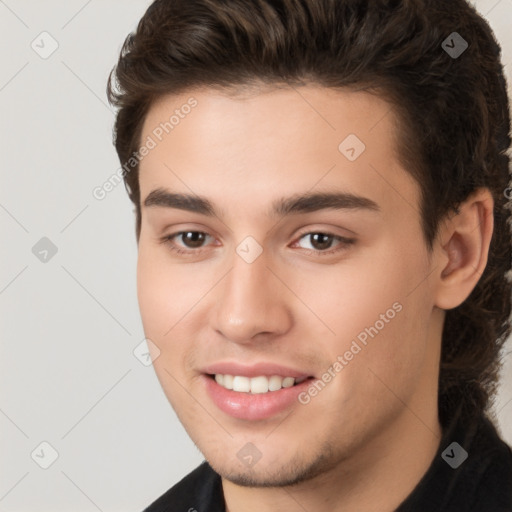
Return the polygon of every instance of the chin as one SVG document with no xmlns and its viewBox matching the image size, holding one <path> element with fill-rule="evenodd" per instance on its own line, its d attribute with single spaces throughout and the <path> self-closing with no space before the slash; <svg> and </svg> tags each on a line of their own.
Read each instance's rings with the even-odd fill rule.
<svg viewBox="0 0 512 512">
<path fill-rule="evenodd" d="M 297 454 L 286 463 L 281 456 L 277 462 L 265 462 L 263 457 L 251 467 L 240 469 L 240 463 L 206 459 L 211 467 L 223 478 L 239 486 L 260 488 L 293 486 L 314 479 L 331 470 L 337 463 L 330 447 L 318 453 L 313 460 L 305 460 L 305 454 Z"/>
</svg>

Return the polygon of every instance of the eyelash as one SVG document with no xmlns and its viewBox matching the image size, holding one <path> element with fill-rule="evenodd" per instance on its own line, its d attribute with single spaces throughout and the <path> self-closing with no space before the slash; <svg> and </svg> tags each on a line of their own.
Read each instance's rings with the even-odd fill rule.
<svg viewBox="0 0 512 512">
<path fill-rule="evenodd" d="M 307 231 L 300 234 L 297 240 L 299 240 L 307 235 L 320 234 L 330 237 L 332 237 L 341 243 L 333 249 L 329 249 L 324 251 L 312 249 L 303 249 L 308 255 L 323 256 L 328 256 L 343 251 L 349 246 L 355 243 L 355 239 L 346 238 L 335 234 L 323 231 Z M 208 233 L 192 230 L 188 230 L 184 231 L 181 231 L 162 237 L 159 243 L 167 244 L 170 250 L 178 254 L 186 256 L 193 256 L 201 253 L 203 248 L 191 249 L 186 250 L 175 245 L 172 241 L 174 238 L 187 233 L 200 233 L 209 236 Z"/>
</svg>

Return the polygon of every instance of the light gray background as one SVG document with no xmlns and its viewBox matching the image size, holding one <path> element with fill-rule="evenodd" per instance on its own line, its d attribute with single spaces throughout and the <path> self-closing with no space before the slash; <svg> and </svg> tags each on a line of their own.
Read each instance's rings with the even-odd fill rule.
<svg viewBox="0 0 512 512">
<path fill-rule="evenodd" d="M 110 139 L 114 116 L 105 98 L 105 83 L 126 35 L 132 30 L 151 1 L 91 0 L 48 1 L 27 0 L 0 0 L 0 132 L 2 184 L 0 191 L 1 260 L 0 277 L 1 336 L 0 379 L 0 512 L 35 511 L 140 511 L 201 462 L 202 457 L 184 431 L 163 394 L 151 366 L 144 366 L 132 353 L 144 338 L 136 297 L 136 250 L 133 209 L 121 184 L 99 202 L 91 191 L 102 184 L 120 167 Z M 483 0 L 476 2 L 479 11 L 486 16 L 502 44 L 509 85 L 512 81 L 512 0 Z M 512 358 L 509 345 L 500 393 L 495 404 L 502 436 L 512 445 Z M 42 263 L 31 250 L 42 237 L 48 237 L 59 251 Z M 50 462 L 51 450 L 43 445 L 46 440 L 59 454 L 48 470 L 38 465 Z M 55 39 L 59 48 L 45 60 L 31 48 L 32 41 L 40 53 L 48 52 Z M 39 35 L 46 30 L 52 37 Z"/>
</svg>

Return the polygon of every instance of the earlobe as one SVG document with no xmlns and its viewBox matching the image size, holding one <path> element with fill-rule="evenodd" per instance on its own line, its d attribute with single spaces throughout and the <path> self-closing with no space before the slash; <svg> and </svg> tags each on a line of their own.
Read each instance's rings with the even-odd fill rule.
<svg viewBox="0 0 512 512">
<path fill-rule="evenodd" d="M 436 307 L 447 310 L 459 306 L 470 294 L 478 282 L 486 266 L 493 229 L 493 212 L 494 202 L 489 189 L 479 189 L 458 207 L 458 213 L 446 219 L 436 240 L 437 263 L 439 270 L 436 289 Z"/>
</svg>

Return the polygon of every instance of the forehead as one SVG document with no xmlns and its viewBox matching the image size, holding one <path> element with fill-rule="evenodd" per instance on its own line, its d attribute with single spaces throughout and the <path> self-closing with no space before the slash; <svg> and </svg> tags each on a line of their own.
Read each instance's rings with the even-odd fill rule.
<svg viewBox="0 0 512 512">
<path fill-rule="evenodd" d="M 153 147 L 140 162 L 141 201 L 156 187 L 166 187 L 174 190 L 208 196 L 220 204 L 230 202 L 241 207 L 265 202 L 259 211 L 268 210 L 269 203 L 285 194 L 297 194 L 319 187 L 325 190 L 331 188 L 369 197 L 376 202 L 383 200 L 383 194 L 396 201 L 398 196 L 408 197 L 414 203 L 417 199 L 416 183 L 400 166 L 396 156 L 396 118 L 391 105 L 378 96 L 361 91 L 335 90 L 317 86 L 285 87 L 241 90 L 234 94 L 211 89 L 198 89 L 162 97 L 151 106 L 142 129 L 141 144 L 151 140 Z"/>
<path fill-rule="evenodd" d="M 388 135 L 390 139 L 394 137 L 396 119 L 392 106 L 377 94 L 347 89 L 334 89 L 313 85 L 301 86 L 279 85 L 258 86 L 247 86 L 222 90 L 210 88 L 192 89 L 176 95 L 167 95 L 159 98 L 151 105 L 142 128 L 143 135 L 153 134 L 158 138 L 177 134 L 186 130 L 186 124 L 191 125 L 195 133 L 205 141 L 214 139 L 216 135 L 222 135 L 214 127 L 221 127 L 222 131 L 233 130 L 237 131 L 242 121 L 245 126 L 244 134 L 248 136 L 258 133 L 303 136 L 313 143 L 316 134 L 319 138 L 324 138 L 329 132 L 339 138 L 348 130 L 364 139 L 381 123 L 385 123 L 379 131 Z M 280 128 L 286 128 L 285 132 L 281 132 Z"/>
</svg>

